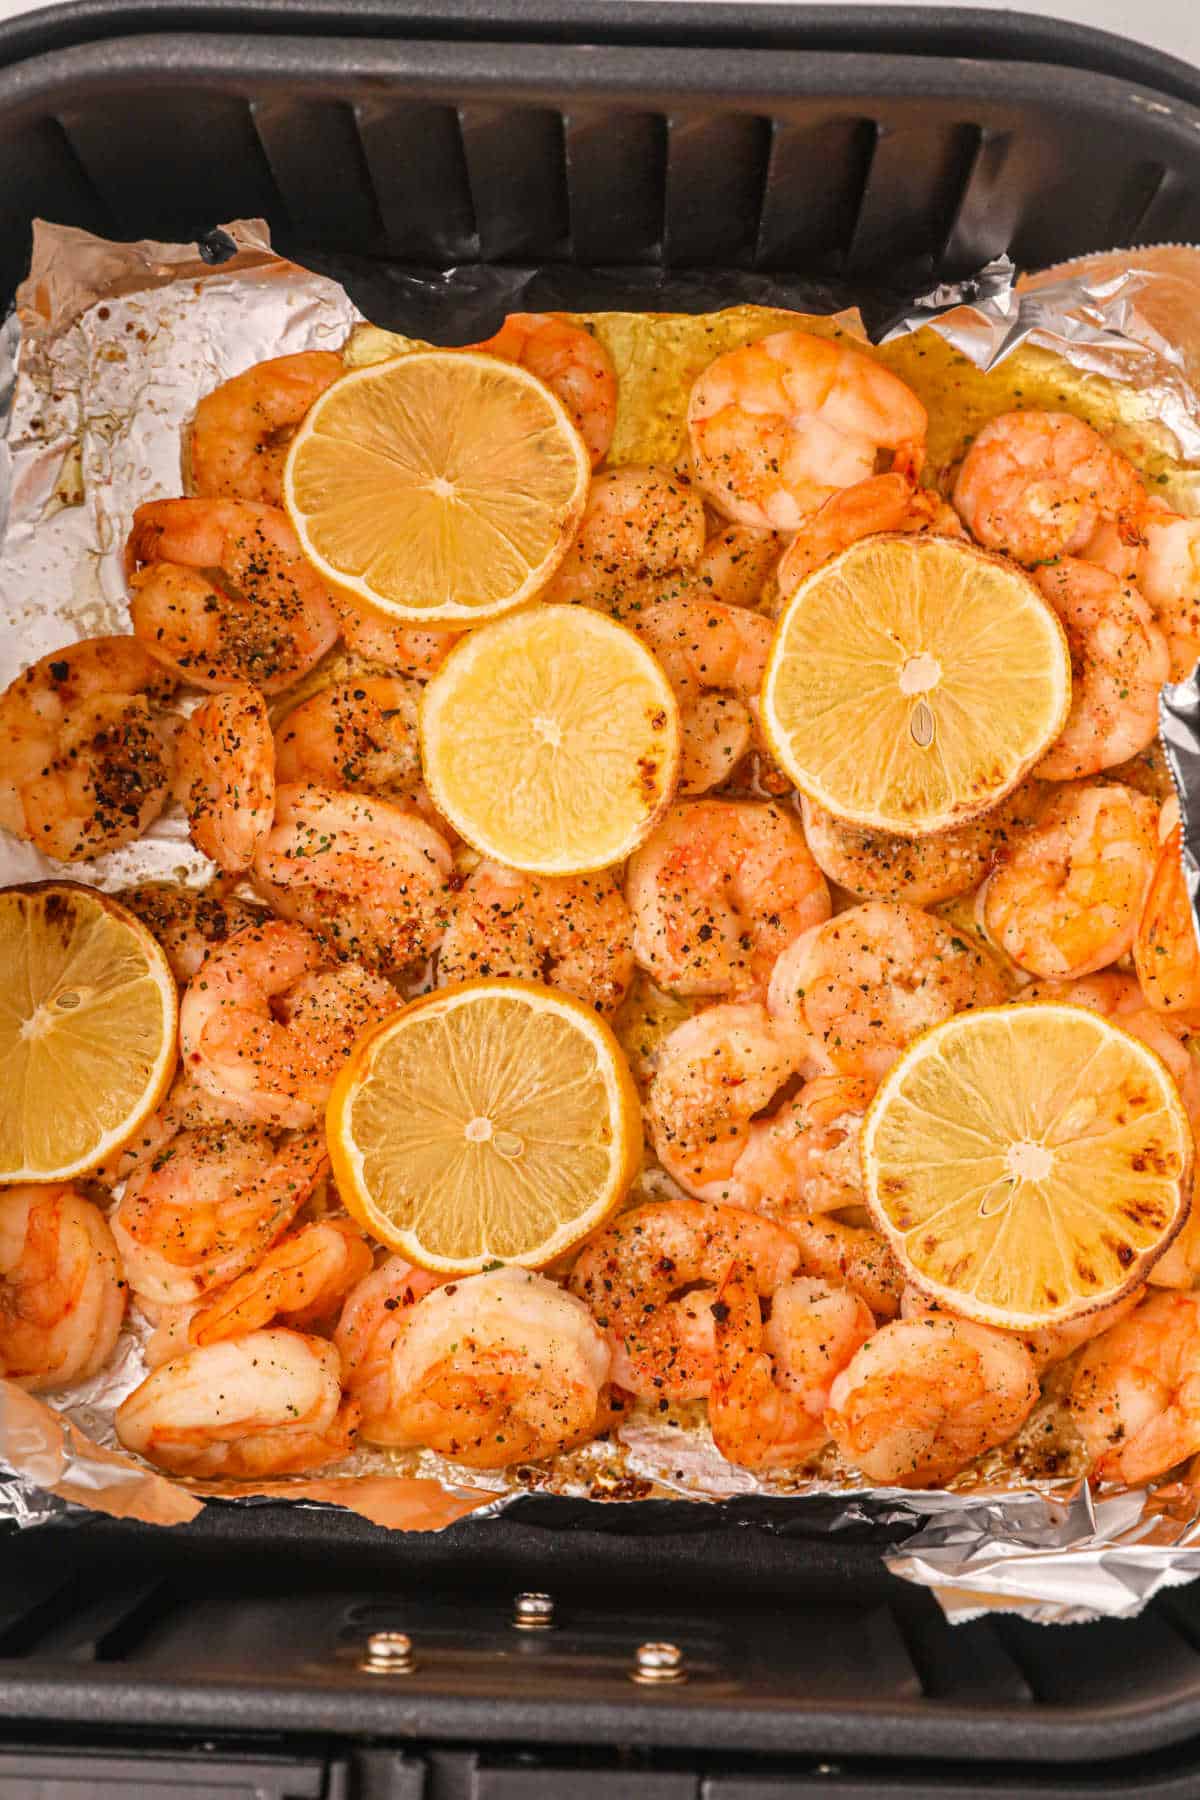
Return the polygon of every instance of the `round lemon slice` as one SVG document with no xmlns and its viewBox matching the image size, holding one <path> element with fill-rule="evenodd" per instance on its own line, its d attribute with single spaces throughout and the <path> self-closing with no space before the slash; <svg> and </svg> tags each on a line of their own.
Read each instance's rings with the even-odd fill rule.
<svg viewBox="0 0 1200 1800">
<path fill-rule="evenodd" d="M 919 1038 L 890 1069 L 869 1110 L 860 1143 L 868 1206 L 912 1279 L 928 1296 L 967 1318 L 1001 1327 L 1031 1330 L 1093 1312 L 1141 1283 L 1186 1217 L 1193 1150 L 1190 1125 L 1172 1076 L 1152 1050 L 1095 1013 L 1070 1004 L 1033 1002 L 957 1015 Z"/>
<path fill-rule="evenodd" d="M 423 768 L 433 801 L 462 837 L 486 855 L 518 869 L 543 874 L 570 874 L 605 868 L 627 857 L 651 829 L 673 792 L 680 754 L 679 712 L 667 677 L 649 650 L 631 631 L 602 614 L 571 605 L 539 605 L 473 632 L 457 645 L 423 691 L 420 715 Z"/>
<path fill-rule="evenodd" d="M 590 484 L 590 457 L 567 412 L 549 388 L 521 367 L 484 354 L 429 350 L 359 369 L 334 382 L 314 403 L 293 440 L 285 467 L 282 496 L 304 551 L 323 579 L 352 601 L 403 623 L 476 622 L 517 606 L 547 583 L 574 537 Z"/>
<path fill-rule="evenodd" d="M 361 1039 L 334 1086 L 326 1118 L 332 1164 L 343 1201 L 371 1234 L 420 1266 L 442 1273 L 471 1274 L 498 1262 L 539 1269 L 600 1225 L 617 1205 L 640 1166 L 641 1117 L 632 1078 L 612 1032 L 587 1005 L 559 992 L 518 980 L 480 980 L 449 987 L 420 998 Z"/>
<path fill-rule="evenodd" d="M 0 1183 L 63 1181 L 95 1167 L 130 1138 L 162 1098 L 176 1065 L 177 990 L 165 954 L 146 928 L 120 904 L 94 890 L 67 882 L 0 889 Z"/>
<path fill-rule="evenodd" d="M 930 834 L 962 823 L 1001 800 L 1039 760 L 1066 723 L 1072 678 L 1067 641 L 1057 617 L 1019 567 L 955 540 L 888 534 L 862 540 L 809 575 L 786 603 L 771 650 L 762 696 L 763 726 L 773 755 L 800 789 L 829 812 L 864 826 L 910 836 Z"/>
</svg>

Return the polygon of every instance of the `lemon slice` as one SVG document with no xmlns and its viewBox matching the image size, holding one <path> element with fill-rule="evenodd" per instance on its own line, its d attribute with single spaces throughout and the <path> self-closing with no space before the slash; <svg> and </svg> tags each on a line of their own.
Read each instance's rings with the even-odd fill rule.
<svg viewBox="0 0 1200 1800">
<path fill-rule="evenodd" d="M 559 992 L 519 980 L 480 980 L 449 987 L 420 998 L 360 1040 L 335 1085 L 326 1114 L 329 1149 L 340 1193 L 347 1206 L 370 1233 L 421 1267 L 444 1273 L 469 1274 L 499 1262 L 541 1268 L 603 1222 L 618 1203 L 640 1166 L 641 1117 L 632 1078 L 612 1032 L 587 1005 Z"/>
<path fill-rule="evenodd" d="M 960 824 L 1001 800 L 1037 762 L 1064 726 L 1070 702 L 1070 659 L 1065 635 L 1053 611 L 1018 567 L 955 540 L 887 534 L 860 541 L 806 578 L 788 601 L 779 622 L 763 687 L 763 722 L 771 752 L 799 788 L 829 812 L 868 827 L 915 837 Z"/>
<path fill-rule="evenodd" d="M 292 442 L 284 471 L 283 498 L 305 554 L 326 581 L 350 600 L 404 623 L 475 622 L 517 606 L 545 585 L 573 540 L 591 480 L 589 455 L 564 406 L 548 387 L 522 367 L 482 354 L 429 350 L 354 371 L 333 384 L 314 403 Z"/>
<path fill-rule="evenodd" d="M 177 992 L 165 954 L 145 927 L 121 905 L 92 889 L 70 883 L 46 883 L 0 891 L 0 1183 L 62 1181 L 95 1167 L 130 1138 L 162 1098 L 176 1065 Z"/>
<path fill-rule="evenodd" d="M 678 709 L 667 677 L 649 650 L 631 631 L 602 614 L 571 605 L 540 605 L 472 632 L 453 650 L 423 692 L 420 715 L 423 768 L 433 802 L 464 839 L 486 855 L 517 869 L 544 874 L 580 873 L 609 866 L 627 857 L 651 829 L 673 792 L 680 753 Z"/>
<path fill-rule="evenodd" d="M 1192 1134 L 1174 1080 L 1154 1052 L 1097 1014 L 1070 1004 L 1034 1002 L 958 1015 L 918 1038 L 889 1071 L 869 1110 L 860 1143 L 868 1206 L 914 1282 L 929 1296 L 965 1317 L 1000 1327 L 1027 1329 L 1063 1322 L 1105 1306 L 1140 1283 L 1187 1216 Z"/>
</svg>

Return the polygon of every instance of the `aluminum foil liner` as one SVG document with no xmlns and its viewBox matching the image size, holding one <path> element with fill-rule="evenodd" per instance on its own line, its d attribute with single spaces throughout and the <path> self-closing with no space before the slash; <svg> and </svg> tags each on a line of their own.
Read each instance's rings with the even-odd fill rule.
<svg viewBox="0 0 1200 1800">
<path fill-rule="evenodd" d="M 265 356 L 342 344 L 364 315 L 410 338 L 462 343 L 490 333 L 513 307 L 584 308 L 633 388 L 649 366 L 671 374 L 642 418 L 618 423 L 622 459 L 667 454 L 682 441 L 685 376 L 695 360 L 784 324 L 780 309 L 803 312 L 808 328 L 867 336 L 862 316 L 837 284 L 776 283 L 764 277 L 467 268 L 437 273 L 330 264 L 317 273 L 274 256 L 262 223 L 242 220 L 212 233 L 201 245 L 110 244 L 66 227 L 37 226 L 31 274 L 0 337 L 0 684 L 37 656 L 83 635 L 129 628 L 120 552 L 135 504 L 181 492 L 180 431 L 202 393 Z M 552 1464 L 485 1475 L 456 1468 L 429 1454 L 361 1451 L 321 1477 L 199 1487 L 170 1480 L 119 1450 L 112 1413 L 143 1376 L 146 1323 L 134 1312 L 108 1369 L 47 1403 L 0 1381 L 0 1516 L 30 1526 L 106 1513 L 163 1524 L 186 1523 L 204 1497 L 346 1505 L 379 1525 L 436 1530 L 467 1514 L 495 1513 L 529 1492 L 633 1506 L 637 1530 L 677 1529 L 680 1504 L 706 1502 L 712 1524 L 748 1522 L 786 1534 L 806 1507 L 828 1531 L 870 1525 L 908 1534 L 887 1560 L 895 1573 L 932 1589 L 955 1620 L 998 1606 L 1047 1623 L 1135 1614 L 1158 1589 L 1200 1575 L 1200 1490 L 1186 1480 L 1156 1493 L 1093 1497 L 1079 1479 L 1079 1449 L 1052 1392 L 1012 1447 L 943 1493 L 867 1490 L 830 1456 L 804 1475 L 766 1482 L 722 1460 L 697 1409 L 630 1409 L 611 1436 Z M 1007 262 L 890 310 L 877 295 L 868 309 L 880 355 L 955 425 L 930 451 L 935 466 L 960 456 L 974 419 L 1013 403 L 999 371 L 1012 369 L 1034 405 L 1052 393 L 1120 440 L 1181 510 L 1200 511 L 1200 252 L 1170 247 L 1089 260 L 1019 282 Z M 167 815 L 142 844 L 67 872 L 0 833 L 0 882 L 64 872 L 109 888 L 152 877 L 205 881 L 212 870 L 189 844 L 181 817 Z M 1195 898 L 1200 880 L 1200 766 L 1200 694 L 1190 682 L 1163 694 L 1163 738 L 1184 803 L 1189 881 Z M 638 350 L 649 310 L 657 312 L 654 358 Z M 641 1177 L 645 1198 L 670 1185 L 659 1170 Z"/>
</svg>

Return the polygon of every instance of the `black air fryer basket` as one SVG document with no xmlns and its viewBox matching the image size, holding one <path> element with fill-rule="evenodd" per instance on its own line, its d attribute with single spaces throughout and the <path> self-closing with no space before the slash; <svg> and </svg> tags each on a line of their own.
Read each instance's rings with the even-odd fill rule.
<svg viewBox="0 0 1200 1800">
<path fill-rule="evenodd" d="M 344 278 L 366 313 L 400 325 L 415 288 L 396 272 L 470 265 L 544 265 L 547 302 L 705 306 L 773 279 L 842 284 L 850 297 L 908 293 L 1006 252 L 1028 267 L 1115 245 L 1200 239 L 1200 74 L 1108 35 L 1011 14 L 942 9 L 526 0 L 81 0 L 0 27 L 0 284 L 7 302 L 28 263 L 31 219 L 39 215 L 115 237 L 198 238 L 223 219 L 264 215 L 278 247 Z M 1053 1630 L 998 1615 L 951 1630 L 929 1594 L 889 1577 L 879 1557 L 888 1533 L 848 1523 L 836 1503 L 794 1503 L 750 1524 L 697 1504 L 601 1507 L 531 1498 L 500 1519 L 467 1521 L 439 1535 L 391 1535 L 332 1508 L 211 1505 L 194 1526 L 156 1531 L 100 1519 L 0 1536 L 0 1794 L 394 1797 L 410 1800 L 781 1800 L 781 1796 L 1200 1794 L 1200 1586 L 1164 1595 L 1139 1620 Z M 636 1683 L 638 1646 L 667 1639 L 682 1651 L 683 1681 Z M 553 1596 L 553 1629 L 518 1629 L 513 1596 L 534 1589 Z M 414 1666 L 379 1672 L 378 1633 L 406 1633 Z"/>
</svg>

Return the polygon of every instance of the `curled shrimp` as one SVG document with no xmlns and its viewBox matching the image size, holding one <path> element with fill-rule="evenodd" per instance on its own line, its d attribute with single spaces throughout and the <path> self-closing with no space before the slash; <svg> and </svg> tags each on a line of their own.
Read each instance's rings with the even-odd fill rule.
<svg viewBox="0 0 1200 1800">
<path fill-rule="evenodd" d="M 781 544 L 778 534 L 733 524 L 724 524 L 707 538 L 699 558 L 688 570 L 681 591 L 725 605 L 752 608 L 761 600 L 769 579 L 779 563 Z"/>
<path fill-rule="evenodd" d="M 785 1205 L 778 1210 L 778 1217 L 799 1248 L 799 1273 L 847 1287 L 862 1299 L 879 1321 L 895 1319 L 900 1309 L 905 1283 L 904 1269 L 881 1233 L 868 1224 L 853 1223 L 827 1214 L 806 1213 Z"/>
<path fill-rule="evenodd" d="M 0 1374 L 32 1392 L 51 1390 L 91 1376 L 104 1366 L 114 1349 L 125 1311 L 127 1290 L 112 1233 L 99 1209 L 70 1186 L 21 1185 L 0 1190 Z"/>
<path fill-rule="evenodd" d="M 308 926 L 336 954 L 384 971 L 405 970 L 430 955 L 440 942 L 449 918 L 449 884 L 454 856 L 442 835 L 415 812 L 381 800 L 313 785 L 288 785 L 277 788 L 274 825 L 258 848 L 253 868 L 253 882 L 279 916 Z"/>
<path fill-rule="evenodd" d="M 1085 422 L 1065 412 L 1015 411 L 994 417 L 978 432 L 962 463 L 953 493 L 954 506 L 975 539 L 989 549 L 1006 551 L 1023 563 L 1034 564 L 1081 553 L 1104 521 L 1132 521 L 1144 505 L 1144 491 L 1133 467 Z"/>
<path fill-rule="evenodd" d="M 115 897 L 146 925 L 163 949 L 177 982 L 186 983 L 198 970 L 208 953 L 247 925 L 262 921 L 262 910 L 250 902 L 226 893 L 216 886 L 200 889 L 186 887 L 170 882 L 149 882 L 119 891 Z"/>
<path fill-rule="evenodd" d="M 224 1125 L 179 1132 L 135 1170 L 113 1216 L 113 1233 L 133 1292 L 158 1306 L 190 1305 L 239 1277 L 255 1265 L 285 1231 L 328 1167 L 325 1148 L 318 1132 L 301 1133 L 279 1144 L 261 1129 Z"/>
<path fill-rule="evenodd" d="M 524 1269 L 506 1267 L 437 1287 L 404 1314 L 382 1377 L 368 1391 L 376 1405 L 364 1410 L 362 1432 L 368 1442 L 428 1447 L 471 1468 L 499 1468 L 518 1461 L 547 1457 L 594 1436 L 606 1422 L 610 1352 L 603 1334 L 583 1304 L 550 1281 Z"/>
<path fill-rule="evenodd" d="M 1200 654 L 1200 519 L 1175 513 L 1150 500 L 1134 525 L 1104 523 L 1079 553 L 1089 561 L 1101 565 L 1119 579 L 1135 581 L 1168 645 L 1170 680 L 1181 681 L 1190 675 Z"/>
<path fill-rule="evenodd" d="M 1070 1400 L 1073 1419 L 1086 1447 L 1094 1478 L 1133 1487 L 1151 1481 L 1200 1450 L 1200 1294 L 1156 1293 L 1086 1347 L 1075 1370 Z"/>
<path fill-rule="evenodd" d="M 776 579 L 780 595 L 789 597 L 808 574 L 862 538 L 880 533 L 929 531 L 940 536 L 964 536 L 962 526 L 952 508 L 931 490 L 919 487 L 903 473 L 893 472 L 873 476 L 832 493 L 815 513 L 803 521 L 779 562 Z"/>
<path fill-rule="evenodd" d="M 876 1084 L 858 1077 L 822 1074 L 808 1080 L 770 1116 L 753 1119 L 745 1145 L 726 1180 L 696 1196 L 719 1199 L 788 1220 L 790 1210 L 819 1214 L 863 1205 L 859 1151 L 860 1130 Z"/>
<path fill-rule="evenodd" d="M 354 607 L 347 602 L 333 597 L 343 639 L 350 650 L 365 662 L 422 681 L 428 680 L 441 666 L 449 652 L 464 634 L 460 631 L 438 626 L 401 626 Z"/>
<path fill-rule="evenodd" d="M 323 1339 L 277 1328 L 195 1349 L 160 1366 L 120 1405 L 115 1416 L 116 1433 L 124 1447 L 171 1473 L 198 1478 L 256 1478 L 319 1468 L 343 1458 L 351 1447 L 357 1423 L 357 1404 L 342 1400 L 337 1351 Z"/>
<path fill-rule="evenodd" d="M 477 977 L 514 976 L 560 988 L 594 1005 L 602 1013 L 611 1013 L 621 1004 L 634 973 L 631 914 L 610 874 L 570 877 L 534 877 L 486 861 L 477 867 L 462 890 L 438 953 L 438 984 Z"/>
<path fill-rule="evenodd" d="M 338 638 L 338 621 L 325 587 L 307 562 L 287 516 L 278 508 L 231 500 L 184 498 L 149 502 L 137 507 L 125 552 L 134 634 L 156 660 L 193 685 L 215 691 L 249 681 L 269 695 L 287 689 L 312 668 Z"/>
<path fill-rule="evenodd" d="M 386 980 L 354 964 L 332 964 L 320 941 L 301 927 L 278 919 L 246 928 L 212 953 L 184 992 L 180 1010 L 180 1044 L 183 1067 L 211 1096 L 234 1107 L 236 1114 L 280 1129 L 305 1128 L 320 1116 L 336 1076 L 363 1027 L 399 1006 L 399 996 Z"/>
<path fill-rule="evenodd" d="M 341 1358 L 344 1389 L 360 1403 L 369 1434 L 374 1422 L 386 1416 L 390 1398 L 391 1359 L 396 1343 L 405 1328 L 410 1309 L 442 1283 L 444 1278 L 411 1265 L 395 1254 L 358 1280 L 346 1295 L 333 1337 Z"/>
<path fill-rule="evenodd" d="M 892 451 L 893 468 L 914 481 L 923 461 L 927 419 L 925 409 L 912 391 L 896 376 L 857 349 L 797 330 L 779 332 L 719 356 L 695 381 L 688 403 L 688 428 L 694 470 L 703 493 L 724 516 L 750 526 L 794 533 L 833 494 L 875 475 L 879 451 Z"/>
<path fill-rule="evenodd" d="M 1002 984 L 983 952 L 930 914 L 903 902 L 867 901 L 797 936 L 777 959 L 769 981 L 768 1006 L 773 1018 L 806 1041 L 812 1057 L 829 1072 L 879 1079 L 914 1038 L 929 1027 L 971 1007 L 998 1004 L 1006 997 Z"/>
<path fill-rule="evenodd" d="M 833 1383 L 825 1423 L 843 1456 L 876 1483 L 911 1488 L 942 1486 L 986 1451 L 1007 1441 L 1019 1429 L 1038 1399 L 1039 1388 L 1032 1356 L 1015 1336 L 946 1315 L 927 1312 L 920 1317 L 886 1324 L 867 1341 Z"/>
<path fill-rule="evenodd" d="M 634 950 L 639 963 L 661 987 L 686 995 L 762 996 L 777 956 L 793 938 L 829 918 L 831 903 L 828 888 L 810 853 L 800 826 L 776 804 L 702 799 L 674 805 L 629 862 L 625 892 L 634 920 Z"/>
<path fill-rule="evenodd" d="M 587 327 L 550 313 L 516 313 L 508 315 L 494 337 L 469 347 L 521 365 L 547 385 L 561 401 L 583 439 L 594 468 L 603 462 L 610 446 L 616 422 L 617 400 L 617 376 L 607 349 Z"/>
<path fill-rule="evenodd" d="M 1162 1013 L 1200 1013 L 1200 948 L 1183 870 L 1182 830 L 1178 820 L 1178 802 L 1172 798 L 1164 806 L 1160 820 L 1160 832 L 1166 827 L 1139 916 L 1133 946 L 1134 962 L 1147 1004 Z"/>
<path fill-rule="evenodd" d="M 727 779 L 751 746 L 756 705 L 774 633 L 773 623 L 762 614 L 741 606 L 728 606 L 691 591 L 655 599 L 627 615 L 626 623 L 648 644 L 667 674 L 679 704 L 682 741 L 678 791 L 684 795 L 701 795 Z"/>
<path fill-rule="evenodd" d="M 1090 775 L 1125 761 L 1147 747 L 1158 731 L 1158 692 L 1170 673 L 1167 645 L 1138 589 L 1086 561 L 1065 557 L 1034 572 L 1034 581 L 1056 612 L 1067 636 L 1072 670 L 1070 711 L 1062 732 L 1037 765 L 1035 773 L 1044 780 L 1065 780 Z"/>
<path fill-rule="evenodd" d="M 805 834 L 812 856 L 828 880 L 863 900 L 904 901 L 927 908 L 973 891 L 1001 857 L 1014 836 L 1034 820 L 1044 787 L 1029 778 L 988 813 L 930 837 L 906 838 L 839 819 L 805 796 L 802 801 Z"/>
<path fill-rule="evenodd" d="M 978 913 L 989 936 L 1015 963 L 1037 976 L 1061 979 L 1089 974 L 1117 960 L 1132 947 L 1143 897 L 1157 856 L 1155 802 L 1120 784 L 1080 781 L 1049 790 L 1035 824 L 1010 845 L 1005 859 L 979 891 Z"/>
<path fill-rule="evenodd" d="M 410 800 L 419 786 L 421 770 L 417 726 L 417 697 L 412 684 L 400 676 L 362 675 L 325 686 L 287 714 L 275 733 L 276 777 L 280 784 L 314 783 L 331 789 L 358 790 L 387 799 Z"/>
<path fill-rule="evenodd" d="M 0 825 L 53 858 L 69 861 L 92 858 L 135 841 L 158 817 L 169 798 L 172 767 L 171 735 L 159 710 L 178 684 L 132 637 L 88 638 L 43 657 L 18 676 L 0 696 Z"/>
<path fill-rule="evenodd" d="M 345 372 L 341 354 L 324 351 L 306 351 L 260 362 L 218 386 L 199 401 L 186 444 L 191 488 L 197 496 L 226 498 L 281 507 L 283 470 L 290 441 L 314 401 Z"/>
<path fill-rule="evenodd" d="M 569 1277 L 570 1290 L 584 1300 L 613 1346 L 612 1379 L 624 1389 L 647 1398 L 690 1399 L 707 1394 L 715 1371 L 715 1322 L 712 1307 L 731 1265 L 740 1264 L 756 1294 L 770 1296 L 796 1269 L 799 1251 L 788 1233 L 775 1224 L 739 1209 L 689 1200 L 651 1202 L 623 1213 L 586 1244 Z"/>
<path fill-rule="evenodd" d="M 251 1117 L 208 1093 L 185 1072 L 177 1074 L 166 1098 L 122 1148 L 115 1152 L 93 1172 L 93 1179 L 112 1189 L 155 1160 L 179 1134 L 214 1127 L 221 1131 L 247 1129 L 254 1123 Z"/>
<path fill-rule="evenodd" d="M 177 736 L 175 792 L 187 815 L 192 841 L 227 874 L 247 871 L 273 820 L 275 788 L 275 750 L 263 695 L 247 683 L 207 696 L 189 716 Z"/>
<path fill-rule="evenodd" d="M 542 597 L 548 600 L 584 602 L 621 613 L 628 609 L 623 597 L 643 594 L 645 582 L 696 564 L 705 553 L 706 522 L 703 504 L 688 478 L 667 467 L 630 465 L 594 476 L 574 543 Z"/>
<path fill-rule="evenodd" d="M 759 1294 L 743 1269 L 735 1264 L 721 1285 L 714 1308 L 715 1368 L 707 1406 L 714 1444 L 729 1462 L 755 1469 L 794 1465 L 820 1448 L 830 1438 L 824 1419 L 833 1382 L 876 1329 L 874 1316 L 861 1299 L 847 1289 L 802 1276 L 785 1282 L 770 1294 L 770 1314 L 764 1323 Z"/>
</svg>

